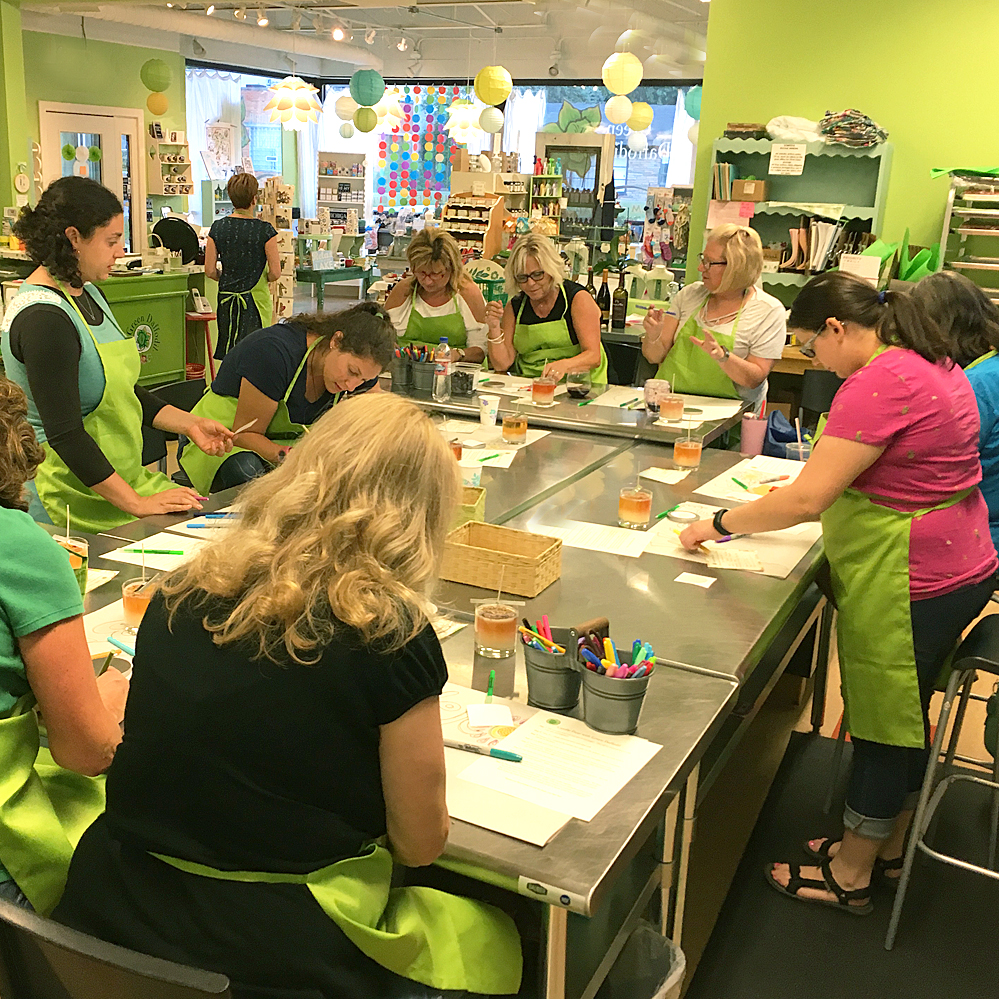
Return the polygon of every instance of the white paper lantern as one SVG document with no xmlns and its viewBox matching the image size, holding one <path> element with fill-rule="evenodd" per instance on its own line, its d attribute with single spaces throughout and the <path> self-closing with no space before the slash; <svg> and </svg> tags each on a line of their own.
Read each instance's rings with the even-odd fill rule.
<svg viewBox="0 0 999 999">
<path fill-rule="evenodd" d="M 469 102 L 456 98 L 448 108 L 448 120 L 445 126 L 452 141 L 458 144 L 465 144 L 480 131 L 478 121 L 481 111 Z"/>
<path fill-rule="evenodd" d="M 483 131 L 494 134 L 502 131 L 505 120 L 503 112 L 498 109 L 500 108 L 490 106 L 484 109 L 479 117 L 479 124 Z"/>
<path fill-rule="evenodd" d="M 78 145 L 75 151 L 75 158 L 78 162 L 85 163 L 89 160 L 89 147 L 85 145 Z"/>
<path fill-rule="evenodd" d="M 351 121 L 355 112 L 359 106 L 349 94 L 346 94 L 337 99 L 334 106 L 335 113 L 337 117 L 346 122 Z"/>
<path fill-rule="evenodd" d="M 618 95 L 611 98 L 606 102 L 604 110 L 607 120 L 614 124 L 624 124 L 631 117 L 633 104 L 628 97 L 622 95 Z"/>
<path fill-rule="evenodd" d="M 353 137 L 355 130 L 353 124 L 350 122 L 343 122 L 339 129 L 339 134 L 346 139 Z"/>
<path fill-rule="evenodd" d="M 641 153 L 647 151 L 648 147 L 648 141 L 646 133 L 642 132 L 632 132 L 628 139 L 628 146 L 630 150 L 637 153 Z"/>
<path fill-rule="evenodd" d="M 263 109 L 271 112 L 271 122 L 281 122 L 286 129 L 302 130 L 307 122 L 317 123 L 322 107 L 315 95 L 319 92 L 317 88 L 296 76 L 289 76 L 269 88 L 274 95 Z"/>
<path fill-rule="evenodd" d="M 641 81 L 644 69 L 642 61 L 635 55 L 629 52 L 614 52 L 605 61 L 602 68 L 602 79 L 606 87 L 612 94 L 623 95 L 630 93 L 638 86 Z"/>
</svg>

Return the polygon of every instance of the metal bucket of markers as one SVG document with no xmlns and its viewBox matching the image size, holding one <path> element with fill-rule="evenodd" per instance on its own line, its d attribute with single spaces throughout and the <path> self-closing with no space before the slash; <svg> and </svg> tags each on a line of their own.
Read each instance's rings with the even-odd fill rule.
<svg viewBox="0 0 999 999">
<path fill-rule="evenodd" d="M 428 393 L 432 391 L 434 378 L 435 365 L 433 361 L 414 361 L 411 366 L 412 376 L 412 386 L 415 391 Z"/>
<path fill-rule="evenodd" d="M 408 388 L 412 382 L 412 376 L 411 363 L 409 357 L 405 355 L 402 355 L 394 358 L 389 367 L 392 379 L 392 385 L 394 389 Z"/>
<path fill-rule="evenodd" d="M 538 649 L 523 643 L 528 686 L 528 705 L 553 711 L 569 711 L 578 704 L 581 679 L 577 664 L 577 632 L 573 629 L 551 628 L 552 640 L 567 651 L 562 655 Z"/>
<path fill-rule="evenodd" d="M 582 679 L 582 693 L 583 719 L 590 728 L 609 734 L 632 734 L 636 731 L 643 702 L 652 673 L 639 677 L 620 678 L 599 674 L 586 668 L 581 661 L 578 666 Z"/>
</svg>

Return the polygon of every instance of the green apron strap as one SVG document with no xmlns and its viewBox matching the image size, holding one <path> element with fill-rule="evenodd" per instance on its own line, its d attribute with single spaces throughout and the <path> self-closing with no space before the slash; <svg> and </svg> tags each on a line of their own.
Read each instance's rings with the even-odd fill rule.
<svg viewBox="0 0 999 999">
<path fill-rule="evenodd" d="M 441 337 L 448 337 L 449 346 L 463 348 L 467 345 L 467 332 L 464 318 L 461 313 L 457 294 L 452 297 L 454 311 L 444 316 L 426 317 L 420 314 L 416 308 L 418 285 L 414 284 L 410 313 L 405 333 L 398 337 L 398 342 L 404 346 L 410 344 L 425 345 L 433 349 L 437 346 Z"/>
<path fill-rule="evenodd" d="M 997 352 L 994 348 L 973 361 L 968 365 L 966 366 L 965 371 L 970 370 L 976 366 L 996 356 Z"/>
</svg>

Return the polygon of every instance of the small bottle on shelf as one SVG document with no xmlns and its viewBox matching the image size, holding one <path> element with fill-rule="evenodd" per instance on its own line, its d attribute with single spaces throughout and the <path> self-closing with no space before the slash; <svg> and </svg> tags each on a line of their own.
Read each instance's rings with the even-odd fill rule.
<svg viewBox="0 0 999 999">
<path fill-rule="evenodd" d="M 625 269 L 623 263 L 619 272 L 619 283 L 612 296 L 611 323 L 611 328 L 615 330 L 625 330 L 629 297 L 625 285 Z"/>
<path fill-rule="evenodd" d="M 609 274 L 609 270 L 604 268 L 602 278 L 602 283 L 597 295 L 596 300 L 601 312 L 601 318 L 600 323 L 602 332 L 608 330 L 611 308 L 611 297 L 608 278 Z"/>
</svg>

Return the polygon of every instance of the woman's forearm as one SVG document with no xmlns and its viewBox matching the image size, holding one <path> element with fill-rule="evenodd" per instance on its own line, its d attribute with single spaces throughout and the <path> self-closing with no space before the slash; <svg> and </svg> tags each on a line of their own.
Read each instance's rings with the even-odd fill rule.
<svg viewBox="0 0 999 999">
<path fill-rule="evenodd" d="M 133 488 L 115 471 L 101 482 L 94 484 L 91 488 L 99 495 L 120 510 L 134 516 L 138 515 L 137 504 L 140 498 Z"/>
<path fill-rule="evenodd" d="M 792 484 L 774 491 L 761 499 L 729 510 L 722 519 L 725 530 L 733 534 L 750 534 L 779 530 L 817 519 L 821 511 L 811 499 Z"/>
<path fill-rule="evenodd" d="M 505 372 L 513 365 L 516 359 L 517 353 L 512 344 L 504 341 L 498 343 L 488 342 L 488 354 L 491 366 L 498 372 Z"/>
<path fill-rule="evenodd" d="M 641 341 L 641 347 L 643 356 L 652 363 L 661 363 L 669 353 L 675 341 L 676 328 L 669 333 L 665 333 L 660 337 L 654 338 L 647 334 Z"/>
<path fill-rule="evenodd" d="M 244 432 L 233 438 L 234 446 L 252 451 L 273 464 L 277 464 L 281 459 L 283 450 L 289 446 L 287 443 L 281 443 L 273 441 L 264 434 L 249 432 Z"/>
<path fill-rule="evenodd" d="M 767 373 L 762 370 L 756 363 L 730 353 L 728 357 L 718 363 L 722 371 L 726 375 L 738 386 L 753 389 L 763 384 L 767 377 Z"/>
</svg>

